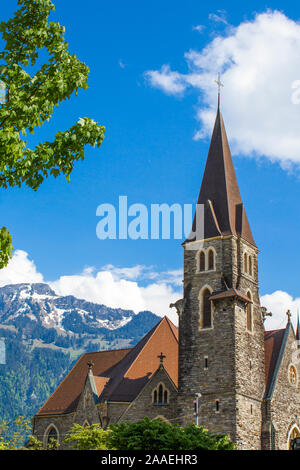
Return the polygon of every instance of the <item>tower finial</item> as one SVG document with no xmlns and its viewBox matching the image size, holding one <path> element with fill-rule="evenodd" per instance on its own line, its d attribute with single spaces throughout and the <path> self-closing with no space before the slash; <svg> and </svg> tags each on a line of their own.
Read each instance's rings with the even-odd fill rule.
<svg viewBox="0 0 300 470">
<path fill-rule="evenodd" d="M 93 370 L 92 369 L 94 365 L 94 364 L 91 360 L 87 363 L 89 372 Z"/>
<path fill-rule="evenodd" d="M 220 73 L 218 73 L 218 78 L 219 79 L 215 80 L 215 84 L 216 83 L 218 87 L 218 111 L 220 107 L 220 93 L 221 87 L 224 87 L 224 84 L 221 82 L 220 77 Z"/>
<path fill-rule="evenodd" d="M 288 318 L 288 323 L 292 322 L 291 321 L 291 317 L 292 315 L 290 311 L 291 310 L 287 310 L 286 314 Z"/>
</svg>

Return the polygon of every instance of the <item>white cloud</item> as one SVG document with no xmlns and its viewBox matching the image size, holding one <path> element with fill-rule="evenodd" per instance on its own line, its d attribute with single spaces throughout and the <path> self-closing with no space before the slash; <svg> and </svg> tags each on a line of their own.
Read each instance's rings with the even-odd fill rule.
<svg viewBox="0 0 300 470">
<path fill-rule="evenodd" d="M 235 27 L 229 27 L 224 35 L 216 37 L 200 51 L 190 50 L 185 55 L 188 67 L 187 74 L 172 70 L 169 65 L 163 65 L 161 70 L 146 71 L 145 76 L 153 87 L 159 88 L 168 94 L 182 95 L 188 87 L 194 88 L 200 95 L 196 118 L 200 121 L 200 129 L 194 138 L 210 137 L 216 110 L 217 92 L 215 82 L 218 72 L 222 72 L 222 81 L 226 87 L 222 91 L 222 111 L 224 116 L 233 154 L 258 157 L 264 156 L 273 161 L 279 161 L 283 168 L 289 168 L 293 163 L 300 164 L 300 135 L 299 130 L 300 108 L 293 96 L 298 90 L 291 88 L 300 78 L 300 24 L 277 11 L 268 11 L 258 15 L 251 21 L 246 21 Z"/>
<path fill-rule="evenodd" d="M 226 19 L 226 11 L 224 10 L 217 10 L 217 13 L 213 13 L 209 14 L 209 19 L 215 22 L 220 23 L 228 24 L 227 20 Z"/>
<path fill-rule="evenodd" d="M 182 296 L 177 277 L 177 271 L 172 271 L 164 273 L 154 273 L 151 269 L 144 266 L 137 266 L 130 268 L 119 268 L 109 265 L 96 272 L 84 270 L 82 274 L 66 276 L 61 276 L 58 280 L 48 283 L 58 295 L 72 295 L 89 301 L 106 305 L 110 307 L 128 309 L 132 310 L 136 313 L 147 309 L 160 316 L 166 315 L 175 323 L 177 323 L 177 313 L 169 308 L 169 304 L 176 301 Z M 149 280 L 145 285 L 145 279 Z"/>
<path fill-rule="evenodd" d="M 9 263 L 8 266 L 0 270 L 0 286 L 2 287 L 9 284 L 28 283 L 38 283 L 43 282 L 43 275 L 37 271 L 36 267 L 33 261 L 29 259 L 28 255 L 25 251 L 21 250 L 15 250 L 13 257 Z"/>
<path fill-rule="evenodd" d="M 168 315 L 175 324 L 177 320 L 177 313 L 169 308 L 169 304 L 174 302 L 182 296 L 181 282 L 181 270 L 173 270 L 160 273 L 155 271 L 152 266 L 146 266 L 140 265 L 122 268 L 111 265 L 106 265 L 98 271 L 92 267 L 85 267 L 81 273 L 76 275 L 62 276 L 58 279 L 50 282 L 45 280 L 42 274 L 37 271 L 34 261 L 30 260 L 28 254 L 21 250 L 16 250 L 8 266 L 0 271 L 0 286 L 21 283 L 34 283 L 47 282 L 58 295 L 72 295 L 92 302 L 106 305 L 115 308 L 131 309 L 136 313 L 145 310 L 149 310 L 160 316 Z"/>
<path fill-rule="evenodd" d="M 288 309 L 292 314 L 292 323 L 296 329 L 297 315 L 297 311 L 300 310 L 300 298 L 294 298 L 286 292 L 277 290 L 271 294 L 267 294 L 261 297 L 261 304 L 267 308 L 269 312 L 272 312 L 272 317 L 267 317 L 265 324 L 266 329 L 270 330 L 274 329 L 285 328 L 287 321 L 287 317 L 286 313 Z"/>
<path fill-rule="evenodd" d="M 108 271 L 112 274 L 114 278 L 118 280 L 122 278 L 128 279 L 131 280 L 135 280 L 141 278 L 142 274 L 149 269 L 145 266 L 141 265 L 137 265 L 133 267 L 128 267 L 120 268 L 113 266 L 115 265 L 108 264 L 110 265 L 105 265 L 103 268 L 104 271 Z"/>
<path fill-rule="evenodd" d="M 180 73 L 171 71 L 169 65 L 163 65 L 161 71 L 149 71 L 145 72 L 145 76 L 151 85 L 152 86 L 160 89 L 166 93 L 172 95 L 176 95 L 180 94 L 184 92 L 186 88 L 185 78 Z"/>
<path fill-rule="evenodd" d="M 59 277 L 59 279 L 49 282 L 45 281 L 43 275 L 39 273 L 34 263 L 25 251 L 16 250 L 8 266 L 0 271 L 0 287 L 9 284 L 47 282 L 58 295 L 72 295 L 93 302 L 116 308 L 130 309 L 137 313 L 144 310 L 149 310 L 160 316 L 166 315 L 177 325 L 177 314 L 175 309 L 169 309 L 169 304 L 173 303 L 182 296 L 182 278 L 183 274 L 181 269 L 158 272 L 151 266 L 140 265 L 122 268 L 111 265 L 107 265 L 97 271 L 94 267 L 87 267 L 79 274 Z M 287 318 L 285 313 L 289 308 L 293 315 L 292 319 L 295 326 L 297 311 L 300 307 L 300 298 L 294 298 L 284 291 L 276 291 L 271 294 L 267 294 L 261 297 L 261 304 L 274 314 L 271 318 L 267 317 L 265 324 L 266 329 L 283 328 L 286 324 Z"/>
<path fill-rule="evenodd" d="M 193 26 L 192 29 L 193 30 L 200 32 L 202 32 L 204 30 L 205 26 L 203 25 L 195 25 L 197 26 Z"/>
</svg>

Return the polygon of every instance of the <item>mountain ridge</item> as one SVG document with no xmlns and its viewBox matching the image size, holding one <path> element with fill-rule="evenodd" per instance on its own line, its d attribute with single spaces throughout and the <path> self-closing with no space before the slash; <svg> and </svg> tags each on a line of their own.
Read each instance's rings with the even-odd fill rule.
<svg viewBox="0 0 300 470">
<path fill-rule="evenodd" d="M 140 312 L 136 314 L 131 310 L 113 308 L 79 299 L 74 296 L 59 296 L 47 283 L 24 283 L 20 284 L 9 284 L 0 288 L 0 339 L 5 345 L 5 362 L 0 364 L 0 423 L 4 420 L 11 422 L 19 415 L 31 419 L 69 371 L 82 353 L 110 349 L 131 348 L 151 329 L 160 321 L 160 317 L 148 311 Z"/>
</svg>

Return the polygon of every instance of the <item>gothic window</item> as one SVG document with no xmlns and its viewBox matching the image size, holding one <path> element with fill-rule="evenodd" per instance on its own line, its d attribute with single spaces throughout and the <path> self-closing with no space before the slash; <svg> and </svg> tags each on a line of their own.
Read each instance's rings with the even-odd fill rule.
<svg viewBox="0 0 300 470">
<path fill-rule="evenodd" d="M 249 254 L 248 265 L 248 271 L 251 277 L 252 275 L 252 258 Z"/>
<path fill-rule="evenodd" d="M 294 426 L 291 431 L 289 435 L 288 445 L 288 449 L 291 450 L 293 446 L 294 442 L 294 441 L 296 438 L 300 438 L 300 433 L 299 429 L 295 426 Z"/>
<path fill-rule="evenodd" d="M 46 431 L 45 436 L 44 444 L 45 448 L 55 446 L 55 443 L 59 443 L 59 439 L 58 432 L 57 428 L 53 425 L 50 425 Z"/>
<path fill-rule="evenodd" d="M 160 405 L 163 401 L 163 386 L 161 385 L 159 385 L 158 392 L 158 403 L 160 403 Z"/>
<path fill-rule="evenodd" d="M 219 412 L 220 410 L 220 405 L 219 400 L 216 400 L 216 412 Z"/>
<path fill-rule="evenodd" d="M 51 441 L 51 439 L 53 439 L 57 440 L 58 436 L 57 435 L 57 431 L 52 427 L 48 433 L 47 442 L 48 445 Z"/>
<path fill-rule="evenodd" d="M 214 268 L 214 254 L 213 250 L 210 249 L 208 252 L 208 268 L 209 270 L 213 270 Z"/>
<path fill-rule="evenodd" d="M 247 317 L 247 330 L 251 332 L 253 330 L 252 305 L 250 301 L 249 303 L 247 303 L 246 311 Z M 251 301 L 251 294 L 248 290 L 247 295 L 247 296 Z"/>
<path fill-rule="evenodd" d="M 247 255 L 248 254 L 244 253 L 244 272 L 247 273 L 248 271 L 247 259 Z"/>
<path fill-rule="evenodd" d="M 212 327 L 212 319 L 211 306 L 211 302 L 209 299 L 211 295 L 210 289 L 206 288 L 205 289 L 202 294 L 201 304 L 201 317 L 200 326 L 203 328 L 208 328 Z"/>
<path fill-rule="evenodd" d="M 153 390 L 152 395 L 153 398 L 152 403 L 155 405 L 167 405 L 169 401 L 169 392 L 165 386 L 165 385 L 161 383 Z"/>
<path fill-rule="evenodd" d="M 199 271 L 205 271 L 205 254 L 202 250 L 199 255 Z"/>
</svg>

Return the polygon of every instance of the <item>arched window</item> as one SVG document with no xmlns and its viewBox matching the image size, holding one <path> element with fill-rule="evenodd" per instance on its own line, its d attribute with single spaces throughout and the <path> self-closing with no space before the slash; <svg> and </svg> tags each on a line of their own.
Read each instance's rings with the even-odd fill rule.
<svg viewBox="0 0 300 470">
<path fill-rule="evenodd" d="M 51 448 L 56 447 L 56 446 L 59 442 L 58 430 L 57 429 L 54 425 L 50 425 L 46 431 L 46 435 L 45 437 L 44 444 L 45 448 Z"/>
<path fill-rule="evenodd" d="M 160 383 L 153 391 L 152 393 L 153 401 L 152 403 L 155 405 L 168 405 L 169 399 L 169 392 L 168 390 L 163 383 Z"/>
<path fill-rule="evenodd" d="M 250 302 L 248 303 L 247 304 L 246 310 L 247 314 L 247 330 L 251 332 L 253 330 L 253 326 L 252 309 L 252 303 Z M 251 301 L 251 294 L 248 290 L 247 295 L 247 296 Z"/>
<path fill-rule="evenodd" d="M 248 271 L 251 276 L 252 276 L 252 258 L 249 254 L 248 265 Z"/>
<path fill-rule="evenodd" d="M 205 271 L 205 254 L 202 250 L 199 255 L 199 271 Z"/>
<path fill-rule="evenodd" d="M 202 313 L 201 324 L 202 328 L 210 328 L 212 325 L 211 305 L 211 301 L 209 299 L 211 295 L 210 289 L 206 288 L 203 293 L 202 296 Z"/>
<path fill-rule="evenodd" d="M 244 253 L 244 272 L 246 273 L 248 272 L 247 259 L 247 255 L 248 254 Z"/>
<path fill-rule="evenodd" d="M 214 254 L 213 250 L 210 249 L 208 252 L 208 268 L 209 270 L 213 270 L 214 268 Z"/>
<path fill-rule="evenodd" d="M 294 444 L 294 440 L 297 438 L 300 438 L 300 433 L 299 429 L 295 426 L 294 426 L 289 434 L 288 445 L 288 449 L 290 450 L 292 449 Z"/>
<path fill-rule="evenodd" d="M 163 388 L 162 384 L 159 385 L 158 394 L 158 403 L 161 404 L 163 403 Z"/>
</svg>

